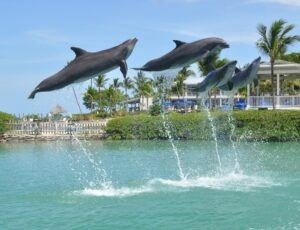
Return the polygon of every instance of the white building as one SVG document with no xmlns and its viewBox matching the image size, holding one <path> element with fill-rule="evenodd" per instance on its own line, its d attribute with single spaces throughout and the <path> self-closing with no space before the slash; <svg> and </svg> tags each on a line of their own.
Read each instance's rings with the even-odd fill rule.
<svg viewBox="0 0 300 230">
<path fill-rule="evenodd" d="M 275 104 L 277 109 L 300 109 L 300 91 L 295 95 L 290 95 L 286 93 L 281 91 L 281 86 L 285 80 L 293 80 L 300 79 L 300 64 L 280 60 L 276 60 L 274 67 L 274 75 L 276 75 L 276 81 L 275 79 L 276 89 Z M 261 96 L 259 87 L 256 88 L 255 96 L 250 94 L 250 85 L 248 85 L 247 90 L 247 108 L 272 108 L 272 97 L 270 94 L 268 95 Z M 271 68 L 270 63 L 261 63 L 258 73 L 258 80 L 271 80 Z"/>
</svg>

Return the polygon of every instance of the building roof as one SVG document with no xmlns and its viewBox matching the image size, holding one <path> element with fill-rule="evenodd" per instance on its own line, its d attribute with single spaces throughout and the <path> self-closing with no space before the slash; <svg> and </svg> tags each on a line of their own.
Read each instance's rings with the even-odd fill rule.
<svg viewBox="0 0 300 230">
<path fill-rule="evenodd" d="M 192 86 L 196 85 L 202 82 L 204 79 L 203 77 L 190 77 L 188 78 L 184 81 L 184 83 L 185 85 Z"/>
<path fill-rule="evenodd" d="M 277 74 L 284 75 L 289 75 L 289 77 L 287 78 L 291 79 L 295 78 L 300 79 L 300 64 L 281 60 L 277 60 L 275 61 L 274 70 L 274 74 L 277 75 Z M 269 62 L 262 62 L 259 69 L 258 74 L 260 79 L 267 78 L 269 78 L 271 74 L 271 66 Z"/>
</svg>

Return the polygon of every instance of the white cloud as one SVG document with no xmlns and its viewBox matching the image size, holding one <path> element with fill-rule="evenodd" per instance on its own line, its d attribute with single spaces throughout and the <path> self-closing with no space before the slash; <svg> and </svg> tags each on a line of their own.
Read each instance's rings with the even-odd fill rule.
<svg viewBox="0 0 300 230">
<path fill-rule="evenodd" d="M 292 6 L 300 6 L 300 0 L 248 0 L 249 3 L 274 3 L 287 5 Z"/>
<path fill-rule="evenodd" d="M 68 36 L 61 34 L 55 31 L 47 30 L 30 30 L 32 31 L 27 31 L 26 34 L 28 36 L 39 41 L 50 43 L 62 43 L 67 42 L 71 39 Z"/>
</svg>

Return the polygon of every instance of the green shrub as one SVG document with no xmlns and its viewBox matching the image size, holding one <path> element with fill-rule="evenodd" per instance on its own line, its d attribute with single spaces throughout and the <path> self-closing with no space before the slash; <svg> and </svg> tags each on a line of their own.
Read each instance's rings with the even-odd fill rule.
<svg viewBox="0 0 300 230">
<path fill-rule="evenodd" d="M 149 111 L 150 115 L 155 116 L 157 116 L 161 114 L 162 110 L 162 106 L 159 104 L 152 104 L 154 105 L 150 106 Z"/>
<path fill-rule="evenodd" d="M 228 140 L 229 138 L 250 141 L 291 141 L 300 140 L 300 112 L 296 111 L 247 111 L 221 112 L 212 112 L 213 122 L 215 128 L 218 140 Z M 168 139 L 166 128 L 170 131 L 171 136 L 175 139 L 204 140 L 210 140 L 213 138 L 212 133 L 212 127 L 207 115 L 204 111 L 200 113 L 193 113 L 185 114 L 171 113 L 164 116 L 151 116 L 146 114 L 134 115 L 116 118 L 109 121 L 106 128 L 107 134 L 110 139 Z"/>
<path fill-rule="evenodd" d="M 6 123 L 10 120 L 12 120 L 16 118 L 12 115 L 2 112 L 0 112 L 0 134 L 2 134 L 7 130 L 7 126 Z"/>
</svg>

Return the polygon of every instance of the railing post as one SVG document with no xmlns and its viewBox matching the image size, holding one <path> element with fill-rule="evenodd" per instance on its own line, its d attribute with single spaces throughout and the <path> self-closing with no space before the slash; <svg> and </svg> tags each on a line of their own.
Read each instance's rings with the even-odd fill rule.
<svg viewBox="0 0 300 230">
<path fill-rule="evenodd" d="M 280 108 L 280 75 L 281 74 L 277 73 L 277 83 L 276 81 L 277 85 L 277 89 L 276 100 L 276 106 L 274 107 L 279 108 Z"/>
</svg>

